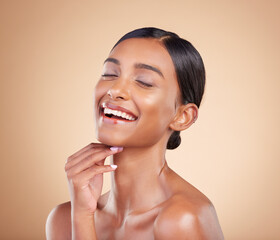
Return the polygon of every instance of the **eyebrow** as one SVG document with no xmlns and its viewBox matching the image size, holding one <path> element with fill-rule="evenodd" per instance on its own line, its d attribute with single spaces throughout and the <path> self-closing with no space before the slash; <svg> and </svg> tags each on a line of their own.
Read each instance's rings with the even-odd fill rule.
<svg viewBox="0 0 280 240">
<path fill-rule="evenodd" d="M 151 70 L 157 73 L 163 78 L 164 78 L 164 77 L 161 71 L 157 68 L 146 64 L 141 63 L 137 63 L 133 66 L 135 66 L 135 68 L 140 69 L 144 69 Z"/>
<path fill-rule="evenodd" d="M 104 61 L 104 65 L 106 62 L 111 62 L 116 64 L 119 65 L 120 65 L 120 61 L 114 58 L 108 58 Z"/>
<path fill-rule="evenodd" d="M 135 68 L 140 69 L 145 69 L 153 71 L 160 75 L 163 79 L 164 77 L 164 76 L 162 72 L 157 68 L 150 65 L 145 64 L 141 63 L 136 63 L 134 66 Z M 108 58 L 104 61 L 104 65 L 107 62 L 111 62 L 117 65 L 120 65 L 120 61 L 114 58 Z"/>
</svg>

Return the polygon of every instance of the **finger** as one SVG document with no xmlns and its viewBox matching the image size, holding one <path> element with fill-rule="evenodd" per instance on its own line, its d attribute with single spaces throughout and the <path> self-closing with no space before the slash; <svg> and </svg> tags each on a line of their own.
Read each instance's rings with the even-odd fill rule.
<svg viewBox="0 0 280 240">
<path fill-rule="evenodd" d="M 96 165 L 100 166 L 104 165 L 105 161 L 105 159 L 104 159 L 100 161 L 95 163 Z"/>
<path fill-rule="evenodd" d="M 90 180 L 97 175 L 102 173 L 115 171 L 117 167 L 116 165 L 107 165 L 99 166 L 95 165 L 91 167 L 80 173 L 72 178 L 72 180 L 73 184 L 77 187 L 82 187 L 80 188 L 86 187 L 89 183 Z"/>
<path fill-rule="evenodd" d="M 66 169 L 67 175 L 69 177 L 74 176 L 85 170 L 90 167 L 94 165 L 101 165 L 102 161 L 104 163 L 106 158 L 109 156 L 114 154 L 118 152 L 118 150 L 116 150 L 112 151 L 111 149 L 107 148 L 108 149 L 103 149 L 90 155 L 76 164 L 70 168 Z"/>
<path fill-rule="evenodd" d="M 69 162 L 70 161 L 75 158 L 83 152 L 87 150 L 95 147 L 106 146 L 105 144 L 99 143 L 91 143 L 89 144 L 75 153 L 68 157 L 67 161 Z"/>
<path fill-rule="evenodd" d="M 98 145 L 100 146 L 96 146 L 89 148 L 86 149 L 78 155 L 78 153 L 75 158 L 70 159 L 70 161 L 67 161 L 65 165 L 65 171 L 66 171 L 79 162 L 84 159 L 93 154 L 97 152 L 106 149 L 104 148 L 109 148 L 108 146 L 104 145 Z"/>
<path fill-rule="evenodd" d="M 97 152 L 87 157 L 75 165 L 71 168 L 67 170 L 67 176 L 70 177 L 75 176 L 75 175 L 80 173 L 80 172 L 84 171 L 94 165 L 98 165 L 96 163 L 101 161 L 105 161 L 105 159 L 109 156 L 117 153 L 123 150 L 121 149 L 123 148 L 118 148 L 111 150 L 109 147 L 108 149 L 104 149 Z"/>
</svg>

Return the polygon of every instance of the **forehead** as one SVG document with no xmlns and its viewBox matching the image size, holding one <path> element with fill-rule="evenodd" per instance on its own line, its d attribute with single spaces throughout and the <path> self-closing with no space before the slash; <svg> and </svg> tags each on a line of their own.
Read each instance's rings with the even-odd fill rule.
<svg viewBox="0 0 280 240">
<path fill-rule="evenodd" d="M 164 76 L 169 77 L 175 77 L 175 69 L 171 58 L 167 50 L 159 40 L 151 38 L 134 38 L 128 39 L 123 41 L 116 46 L 111 52 L 109 56 L 110 57 L 118 59 L 122 65 L 129 65 L 133 66 L 136 63 L 142 63 L 150 65 L 158 68 L 162 71 Z"/>
</svg>

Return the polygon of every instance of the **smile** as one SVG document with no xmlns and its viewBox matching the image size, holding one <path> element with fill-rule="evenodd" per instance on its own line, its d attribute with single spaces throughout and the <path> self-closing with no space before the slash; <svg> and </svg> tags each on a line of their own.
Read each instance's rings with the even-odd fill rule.
<svg viewBox="0 0 280 240">
<path fill-rule="evenodd" d="M 138 119 L 137 118 L 132 112 L 119 106 L 117 106 L 107 103 L 102 103 L 101 108 L 101 113 L 105 122 L 112 123 L 117 124 L 115 123 L 126 122 L 132 122 Z"/>
</svg>

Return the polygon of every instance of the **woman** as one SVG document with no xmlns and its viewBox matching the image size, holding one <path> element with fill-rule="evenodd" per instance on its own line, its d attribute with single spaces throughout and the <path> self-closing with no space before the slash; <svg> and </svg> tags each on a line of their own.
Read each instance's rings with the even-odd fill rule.
<svg viewBox="0 0 280 240">
<path fill-rule="evenodd" d="M 197 119 L 199 106 L 203 95 L 205 82 L 205 72 L 203 62 L 197 50 L 187 41 L 173 33 L 154 28 L 143 28 L 132 31 L 121 38 L 113 48 L 105 62 L 102 75 L 95 89 L 95 114 L 97 139 L 102 143 L 92 143 L 69 157 L 65 166 L 70 191 L 71 201 L 59 205 L 51 211 L 46 224 L 47 239 L 139 239 L 143 240 L 152 239 L 168 240 L 193 239 L 223 239 L 223 235 L 219 224 L 215 210 L 208 198 L 169 168 L 165 158 L 166 149 L 174 149 L 180 145 L 180 132 L 191 126 Z M 104 172 L 111 172 L 111 191 L 101 195 Z M 107 156 L 112 156 L 110 165 L 103 165 Z"/>
</svg>

